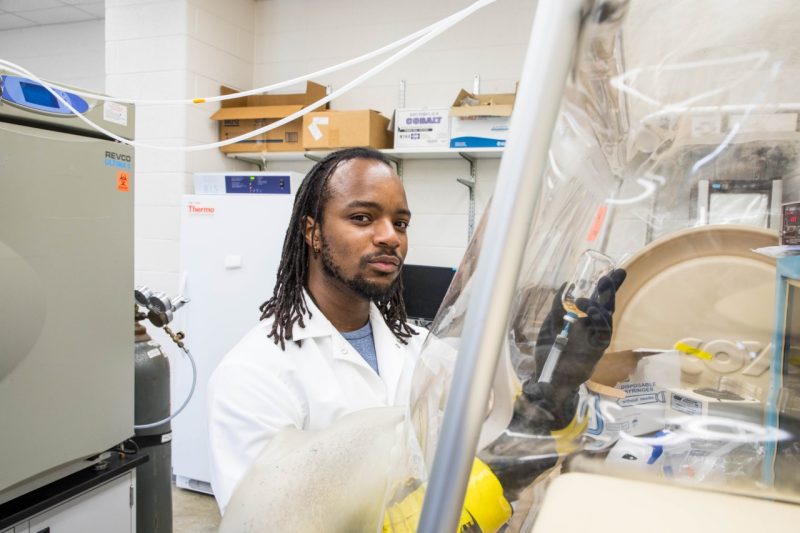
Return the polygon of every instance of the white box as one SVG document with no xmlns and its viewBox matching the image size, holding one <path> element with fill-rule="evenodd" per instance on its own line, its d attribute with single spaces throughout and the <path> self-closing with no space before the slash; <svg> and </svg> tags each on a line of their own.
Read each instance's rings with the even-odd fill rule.
<svg viewBox="0 0 800 533">
<path fill-rule="evenodd" d="M 467 117 L 451 117 L 451 137 L 450 148 L 487 147 L 504 147 L 508 136 L 510 117 L 490 116 L 471 116 Z"/>
<path fill-rule="evenodd" d="M 612 362 L 611 367 L 615 369 L 625 368 L 626 364 L 623 358 L 638 357 L 634 371 L 623 381 L 618 382 L 615 388 L 625 392 L 624 398 L 602 395 L 597 395 L 595 407 L 591 412 L 589 425 L 585 433 L 589 438 L 586 445 L 587 450 L 601 450 L 613 445 L 619 439 L 622 432 L 632 436 L 640 436 L 664 429 L 665 410 L 670 390 L 679 388 L 681 356 L 675 351 L 667 351 L 653 354 L 650 350 L 609 352 L 607 362 Z M 592 377 L 600 383 L 610 386 L 609 377 L 601 371 Z"/>
<path fill-rule="evenodd" d="M 395 110 L 394 121 L 394 148 L 448 148 L 450 143 L 450 135 L 449 108 L 405 108 Z"/>
<path fill-rule="evenodd" d="M 746 421 L 761 424 L 763 415 L 763 405 L 757 400 L 749 398 L 738 397 L 734 395 L 728 398 L 718 396 L 711 391 L 706 394 L 705 389 L 678 389 L 669 390 L 665 412 L 666 420 L 672 421 L 690 416 L 714 417 Z"/>
<path fill-rule="evenodd" d="M 515 93 L 473 94 L 462 89 L 457 96 L 450 110 L 451 124 L 450 148 L 489 147 L 504 147 L 507 139 L 509 126 L 515 99 Z"/>
</svg>

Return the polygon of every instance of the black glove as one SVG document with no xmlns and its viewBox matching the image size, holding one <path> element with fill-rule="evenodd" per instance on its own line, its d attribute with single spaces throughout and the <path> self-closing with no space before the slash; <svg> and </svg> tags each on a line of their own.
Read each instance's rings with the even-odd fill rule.
<svg viewBox="0 0 800 533">
<path fill-rule="evenodd" d="M 506 499 L 511 502 L 516 500 L 520 492 L 528 486 L 544 472 L 556 465 L 559 457 L 551 431 L 566 427 L 572 419 L 577 408 L 577 395 L 564 389 L 556 389 L 549 383 L 538 383 L 532 378 L 525 383 L 522 393 L 515 403 L 513 417 L 508 427 L 501 435 L 478 454 L 500 481 Z"/>
<path fill-rule="evenodd" d="M 574 418 L 578 402 L 577 388 L 591 377 L 597 363 L 610 343 L 615 294 L 627 275 L 623 269 L 617 269 L 599 280 L 592 299 L 577 299 L 576 306 L 588 316 L 577 320 L 571 325 L 566 346 L 562 352 L 550 383 L 539 383 L 534 376 L 523 383 L 523 391 L 515 403 L 512 421 L 502 435 L 480 452 L 479 456 L 500 480 L 507 501 L 514 501 L 520 492 L 534 481 L 537 477 L 557 463 L 559 455 L 551 432 L 565 428 Z M 566 283 L 556 295 L 551 309 L 538 335 L 535 351 L 537 367 L 540 373 L 557 335 L 563 330 L 565 311 L 560 301 Z"/>
<path fill-rule="evenodd" d="M 568 340 L 555 368 L 551 382 L 555 388 L 574 391 L 592 376 L 597 363 L 610 343 L 612 332 L 612 314 L 614 310 L 616 292 L 625 280 L 626 272 L 622 269 L 615 269 L 608 275 L 600 278 L 592 298 L 578 298 L 574 304 L 588 316 L 576 320 L 570 327 Z M 562 305 L 562 295 L 566 285 L 564 283 L 555 296 L 551 310 L 545 319 L 538 336 L 534 353 L 538 372 L 541 372 L 555 339 L 564 328 L 564 316 L 566 312 Z"/>
</svg>

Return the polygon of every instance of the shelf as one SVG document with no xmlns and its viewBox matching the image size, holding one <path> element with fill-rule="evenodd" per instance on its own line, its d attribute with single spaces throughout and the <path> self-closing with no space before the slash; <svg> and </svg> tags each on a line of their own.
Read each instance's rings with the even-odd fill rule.
<svg viewBox="0 0 800 533">
<path fill-rule="evenodd" d="M 471 148 L 469 149 L 384 149 L 379 151 L 392 159 L 400 160 L 423 159 L 499 159 L 503 152 L 503 148 Z M 335 150 L 325 151 L 285 152 L 254 152 L 232 153 L 225 154 L 230 158 L 241 160 L 261 166 L 266 162 L 319 160 Z"/>
<path fill-rule="evenodd" d="M 451 149 L 434 150 L 430 149 L 386 149 L 380 151 L 388 156 L 400 159 L 458 159 L 466 156 L 475 159 L 498 159 L 502 156 L 503 148 L 482 148 L 460 149 L 449 148 Z"/>
<path fill-rule="evenodd" d="M 460 177 L 456 180 L 469 189 L 468 239 L 471 239 L 474 230 L 475 208 L 475 187 L 477 180 L 476 160 L 481 159 L 500 159 L 504 148 L 449 149 L 384 149 L 379 151 L 395 163 L 398 175 L 403 176 L 403 160 L 458 160 L 467 161 L 469 168 L 469 177 Z M 265 171 L 268 162 L 306 161 L 319 161 L 335 150 L 322 151 L 288 152 L 253 152 L 231 153 L 225 154 L 230 158 L 239 160 L 254 164 Z"/>
</svg>

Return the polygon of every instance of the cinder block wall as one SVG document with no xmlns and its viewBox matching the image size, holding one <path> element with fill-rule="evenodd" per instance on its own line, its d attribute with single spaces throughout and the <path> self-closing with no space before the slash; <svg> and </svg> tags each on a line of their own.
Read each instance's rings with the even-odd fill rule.
<svg viewBox="0 0 800 533">
<path fill-rule="evenodd" d="M 57 25 L 0 32 L 2 58 L 15 61 L 46 78 L 123 97 L 143 99 L 174 99 L 218 94 L 220 83 L 246 89 L 311 72 L 381 47 L 471 4 L 473 0 L 451 0 L 440 2 L 377 0 L 292 0 L 106 0 L 104 21 Z M 460 88 L 472 89 L 475 74 L 480 77 L 480 92 L 512 92 L 520 75 L 536 0 L 504 0 L 483 9 L 358 88 L 331 103 L 334 109 L 376 109 L 389 116 L 399 104 L 400 81 L 404 79 L 406 107 L 449 106 Z M 140 148 L 136 152 L 135 282 L 175 295 L 179 284 L 179 203 L 181 195 L 193 192 L 192 172 L 256 168 L 225 157 L 216 149 L 189 153 Z M 467 245 L 468 190 L 455 179 L 470 176 L 466 160 L 405 160 L 403 176 L 413 214 L 408 263 L 457 267 Z M 217 140 L 217 126 L 208 118 L 217 106 L 175 106 L 137 105 L 137 141 L 160 146 L 209 143 Z M 475 219 L 476 225 L 494 188 L 499 160 L 478 160 Z M 316 80 L 336 89 L 379 61 L 374 61 Z M 308 171 L 310 162 L 270 163 L 269 170 Z"/>
<path fill-rule="evenodd" d="M 252 84 L 254 37 L 253 11 L 255 3 L 251 0 L 232 0 L 224 2 L 209 0 L 107 0 L 106 5 L 106 88 L 111 95 L 141 99 L 176 99 L 219 94 L 219 87 L 222 83 L 248 87 Z M 165 151 L 152 148 L 136 148 L 135 282 L 175 295 L 179 287 L 179 255 L 180 197 L 193 191 L 191 176 L 196 170 L 248 168 L 245 164 L 227 159 L 217 149 L 195 152 Z M 158 146 L 194 145 L 217 141 L 217 125 L 208 119 L 215 106 L 155 105 L 137 105 L 136 136 L 138 142 Z"/>
<path fill-rule="evenodd" d="M 504 0 L 484 8 L 375 77 L 331 103 L 333 109 L 376 109 L 388 116 L 400 105 L 400 81 L 405 80 L 405 103 L 407 107 L 425 107 L 450 106 L 460 88 L 472 89 L 475 74 L 480 76 L 480 92 L 513 92 L 520 75 L 536 4 L 534 0 Z M 359 0 L 301 0 L 291 1 L 268 0 L 256 2 L 255 19 L 256 44 L 254 60 L 254 83 L 260 86 L 287 79 L 338 63 L 388 44 L 472 4 L 472 0 L 453 0 L 438 2 L 411 0 L 400 4 L 392 0 L 363 1 Z M 404 180 L 413 217 L 409 232 L 410 244 L 408 263 L 457 267 L 468 243 L 468 189 L 455 180 L 459 177 L 469 177 L 469 166 L 465 160 L 412 160 L 404 162 Z M 476 226 L 494 188 L 499 160 L 479 160 L 476 193 Z M 379 62 L 382 58 L 315 80 L 336 89 Z M 281 169 L 305 171 L 311 164 L 280 164 Z M 279 169 L 277 162 L 270 168 Z"/>
</svg>

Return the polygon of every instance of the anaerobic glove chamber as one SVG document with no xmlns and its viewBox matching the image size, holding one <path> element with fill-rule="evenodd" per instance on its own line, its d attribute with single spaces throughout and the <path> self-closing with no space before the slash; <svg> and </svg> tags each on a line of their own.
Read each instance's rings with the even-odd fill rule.
<svg viewBox="0 0 800 533">
<path fill-rule="evenodd" d="M 782 205 L 800 201 L 799 62 L 796 43 L 800 12 L 791 0 L 762 3 L 722 0 L 540 0 L 495 194 L 470 244 L 434 322 L 417 365 L 404 423 L 377 423 L 356 413 L 327 431 L 280 435 L 264 451 L 250 477 L 258 497 L 243 501 L 240 515 L 225 514 L 231 532 L 241 524 L 270 524 L 277 511 L 299 501 L 305 515 L 297 530 L 354 530 L 352 517 L 362 517 L 360 530 L 389 532 L 502 531 L 750 531 L 760 528 L 791 531 L 800 520 L 800 411 L 797 352 L 799 267 L 795 249 L 781 246 Z M 548 384 L 563 383 L 563 375 L 582 377 L 579 386 L 553 395 L 536 388 L 552 338 L 553 317 L 565 312 L 559 298 L 587 249 L 609 256 L 628 276 L 614 275 L 613 298 L 597 284 L 597 298 L 605 308 L 606 338 L 582 344 L 574 326 Z M 342 472 L 359 480 L 347 499 L 337 489 L 314 501 L 313 510 L 297 496 L 277 496 L 277 487 L 294 487 L 298 495 L 320 481 L 345 487 Z M 476 497 L 472 481 L 490 470 L 497 483 Z M 362 435 L 366 423 L 384 454 L 375 454 Z M 316 445 L 320 442 L 351 442 L 342 460 L 340 450 Z M 316 473 L 300 483 L 298 464 Z M 381 513 L 371 507 L 385 486 Z M 579 348 L 587 346 L 593 358 L 588 366 Z"/>
<path fill-rule="evenodd" d="M 543 466 L 525 490 L 515 496 L 509 531 L 574 531 L 614 524 L 620 528 L 637 525 L 618 517 L 629 512 L 627 495 L 645 495 L 644 502 L 630 498 L 631 505 L 675 527 L 683 527 L 656 505 L 648 508 L 647 491 L 631 480 L 649 480 L 654 505 L 672 498 L 675 487 L 696 489 L 681 497 L 695 502 L 711 493 L 747 495 L 748 520 L 740 520 L 736 505 L 725 503 L 727 523 L 710 502 L 709 518 L 689 520 L 696 527 L 772 524 L 772 517 L 798 517 L 800 497 L 800 357 L 797 353 L 799 271 L 794 249 L 779 246 L 782 205 L 800 200 L 800 134 L 798 130 L 800 66 L 795 43 L 800 14 L 794 2 L 662 1 L 585 2 L 573 61 L 566 80 L 533 208 L 506 324 L 482 326 L 506 328 L 495 376 L 477 375 L 472 383 L 492 383 L 476 450 L 480 458 L 511 414 L 502 404 L 519 405 L 524 385 L 541 373 L 542 327 L 560 289 L 586 250 L 603 252 L 628 274 L 617 294 L 610 343 L 587 383 L 580 387 L 575 417 L 583 427 L 567 447 L 546 440 L 536 428 L 528 428 L 531 438 L 507 452 L 506 464 L 525 466 L 535 456 Z M 468 424 L 446 435 L 448 417 L 458 409 L 447 404 L 453 390 L 463 386 L 456 357 L 435 347 L 444 339 L 463 356 L 465 339 L 475 339 L 471 317 L 479 288 L 491 278 L 480 266 L 498 238 L 493 220 L 504 180 L 502 163 L 494 201 L 475 235 L 433 325 L 416 374 L 410 404 L 405 461 L 394 472 L 386 500 L 388 509 L 436 478 L 436 463 L 452 462 L 444 448 L 469 435 Z M 573 498 L 605 501 L 607 521 L 573 512 L 585 504 Z M 548 503 L 548 488 L 574 482 L 576 474 L 591 474 L 584 493 L 556 490 Z M 518 105 L 511 131 L 523 127 Z M 426 498 L 426 505 L 448 501 L 438 495 Z M 515 150 L 511 137 L 504 159 Z M 423 516 L 420 530 L 431 531 Z M 525 98 L 523 78 L 518 99 Z M 494 354 L 480 353 L 476 361 Z"/>
</svg>

